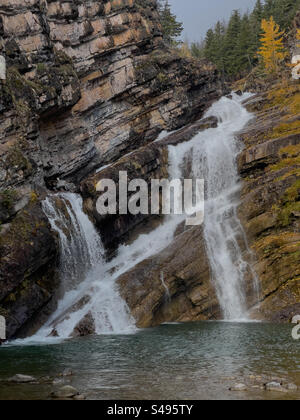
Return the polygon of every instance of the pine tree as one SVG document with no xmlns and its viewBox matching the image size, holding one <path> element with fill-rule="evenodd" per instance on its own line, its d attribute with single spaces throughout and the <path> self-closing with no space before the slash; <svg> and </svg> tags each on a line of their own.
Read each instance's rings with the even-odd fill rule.
<svg viewBox="0 0 300 420">
<path fill-rule="evenodd" d="M 203 42 L 201 43 L 197 42 L 193 42 L 190 47 L 191 53 L 193 57 L 199 59 L 204 58 L 205 54 L 204 53 L 204 47 Z"/>
<path fill-rule="evenodd" d="M 264 8 L 262 3 L 261 0 L 257 0 L 256 4 L 251 14 L 249 19 L 249 23 L 251 27 L 251 31 L 252 35 L 251 34 L 252 52 L 254 56 L 259 46 L 259 42 L 261 33 L 261 22 L 264 16 Z"/>
<path fill-rule="evenodd" d="M 214 62 L 221 74 L 222 74 L 223 78 L 225 78 L 226 67 L 225 60 L 225 43 L 224 45 L 226 31 L 224 25 L 219 21 L 218 21 L 215 27 L 213 45 L 215 57 L 214 58 Z"/>
<path fill-rule="evenodd" d="M 268 74 L 277 73 L 279 69 L 279 65 L 286 55 L 283 44 L 283 38 L 284 32 L 280 30 L 279 26 L 274 20 L 272 16 L 269 20 L 263 19 L 262 24 L 262 29 L 264 33 L 261 38 L 261 46 L 258 53 L 262 58 L 265 69 Z"/>
<path fill-rule="evenodd" d="M 272 16 L 279 25 L 282 30 L 288 30 L 295 15 L 297 10 L 300 6 L 300 0 L 266 0 L 264 8 L 264 18 L 268 19 Z"/>
<path fill-rule="evenodd" d="M 210 28 L 207 32 L 205 40 L 205 46 L 204 53 L 206 58 L 214 63 L 215 56 L 214 45 L 214 31 L 211 29 Z"/>
<path fill-rule="evenodd" d="M 205 44 L 204 53 L 205 57 L 213 63 L 214 63 L 220 72 L 224 77 L 225 73 L 225 66 L 224 45 L 225 33 L 226 33 L 224 25 L 220 21 L 218 21 L 213 31 L 212 29 L 208 30 L 204 43 Z"/>
<path fill-rule="evenodd" d="M 254 16 L 257 21 L 261 21 L 263 17 L 264 10 L 263 5 L 261 0 L 257 0 L 254 8 L 252 14 Z"/>
<path fill-rule="evenodd" d="M 246 71 L 250 71 L 253 67 L 253 61 L 251 51 L 252 44 L 251 35 L 252 35 L 250 22 L 249 17 L 246 13 L 242 19 L 240 32 L 238 37 L 237 46 L 238 57 L 237 64 L 237 70 L 242 74 L 246 72 Z"/>
<path fill-rule="evenodd" d="M 159 1 L 158 8 L 160 16 L 160 20 L 162 27 L 162 31 L 164 40 L 170 45 L 174 45 L 178 44 L 177 39 L 182 33 L 183 29 L 183 24 L 177 20 L 176 15 L 172 13 L 170 5 L 168 0 L 163 1 Z"/>
<path fill-rule="evenodd" d="M 288 29 L 290 23 L 294 14 L 295 10 L 295 4 L 296 4 L 295 0 L 281 0 L 276 2 L 274 10 L 274 15 L 275 21 L 279 24 L 280 28 L 285 30 Z"/>
<path fill-rule="evenodd" d="M 263 14 L 265 19 L 269 19 L 272 15 L 273 17 L 275 13 L 275 0 L 265 0 L 264 11 L 264 13 Z"/>
<path fill-rule="evenodd" d="M 239 11 L 235 10 L 232 15 L 229 22 L 224 42 L 225 68 L 226 73 L 231 77 L 238 73 L 239 53 L 238 39 L 241 29 L 241 17 Z"/>
</svg>

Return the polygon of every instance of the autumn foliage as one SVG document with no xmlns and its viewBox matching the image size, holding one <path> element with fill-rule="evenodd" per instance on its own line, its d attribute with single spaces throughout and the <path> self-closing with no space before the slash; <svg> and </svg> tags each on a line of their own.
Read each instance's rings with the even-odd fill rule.
<svg viewBox="0 0 300 420">
<path fill-rule="evenodd" d="M 270 20 L 263 19 L 261 26 L 263 33 L 260 40 L 261 46 L 258 52 L 259 56 L 261 56 L 266 72 L 270 74 L 278 72 L 280 62 L 285 58 L 286 54 L 283 43 L 283 38 L 284 32 L 280 30 L 279 25 L 275 22 L 273 17 L 271 17 Z"/>
<path fill-rule="evenodd" d="M 300 29 L 297 29 L 297 33 L 296 38 L 299 42 L 300 40 Z M 300 47 L 300 44 L 296 45 L 299 47 Z"/>
</svg>

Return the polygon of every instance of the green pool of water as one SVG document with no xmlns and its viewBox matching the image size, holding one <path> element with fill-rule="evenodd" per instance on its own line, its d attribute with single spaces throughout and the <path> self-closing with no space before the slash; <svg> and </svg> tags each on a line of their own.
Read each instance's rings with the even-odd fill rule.
<svg viewBox="0 0 300 420">
<path fill-rule="evenodd" d="M 55 387 L 49 384 L 29 385 L 14 385 L 6 383 L 6 379 L 18 373 L 32 375 L 38 378 L 46 376 L 55 376 L 67 368 L 72 370 L 74 374 L 68 381 L 90 399 L 250 399 L 300 399 L 300 391 L 286 394 L 266 392 L 260 389 L 249 388 L 248 392 L 234 393 L 228 390 L 234 383 L 249 381 L 249 375 L 259 375 L 269 378 L 283 378 L 300 386 L 300 360 L 299 341 L 295 341 L 291 336 L 292 326 L 257 323 L 200 322 L 184 324 L 169 324 L 146 330 L 141 330 L 133 335 L 116 335 L 96 336 L 71 340 L 56 344 L 5 346 L 0 349 L 0 399 L 45 399 Z"/>
</svg>

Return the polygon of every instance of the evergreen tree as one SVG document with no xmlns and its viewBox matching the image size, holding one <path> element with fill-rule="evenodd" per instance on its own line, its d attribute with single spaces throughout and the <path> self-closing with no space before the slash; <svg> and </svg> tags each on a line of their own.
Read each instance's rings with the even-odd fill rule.
<svg viewBox="0 0 300 420">
<path fill-rule="evenodd" d="M 256 20 L 257 23 L 257 21 L 261 22 L 262 18 L 263 18 L 264 8 L 261 0 L 257 0 L 255 6 L 253 10 L 252 15 Z"/>
<path fill-rule="evenodd" d="M 300 6 L 300 0 L 266 0 L 264 8 L 264 18 L 268 20 L 272 16 L 279 25 L 282 30 L 287 30 L 289 27 L 295 15 L 297 10 Z"/>
<path fill-rule="evenodd" d="M 214 55 L 215 55 L 214 62 L 216 65 L 222 75 L 224 79 L 226 71 L 225 48 L 225 37 L 226 31 L 224 25 L 219 21 L 218 21 L 215 27 L 213 43 Z"/>
<path fill-rule="evenodd" d="M 210 28 L 207 32 L 205 40 L 205 45 L 204 54 L 206 58 L 214 63 L 215 58 L 214 43 L 214 31 L 211 29 Z"/>
<path fill-rule="evenodd" d="M 275 10 L 275 0 L 265 0 L 264 11 L 264 17 L 265 19 L 269 19 L 272 16 L 276 15 Z"/>
<path fill-rule="evenodd" d="M 279 0 L 281 1 L 277 1 L 274 18 L 280 26 L 281 29 L 286 30 L 288 29 L 290 24 L 292 20 L 295 15 L 299 2 L 294 0 Z"/>
<path fill-rule="evenodd" d="M 250 33 L 249 50 L 249 54 L 253 62 L 256 53 L 259 47 L 260 37 L 262 32 L 261 29 L 261 22 L 264 16 L 264 8 L 261 0 L 257 0 L 257 1 L 252 13 L 250 15 L 249 19 Z"/>
<path fill-rule="evenodd" d="M 253 67 L 252 50 L 252 34 L 249 16 L 245 14 L 242 19 L 240 32 L 238 37 L 237 46 L 237 52 L 238 56 L 237 63 L 237 71 L 242 74 L 246 72 L 246 71 L 250 71 Z"/>
<path fill-rule="evenodd" d="M 158 6 L 160 16 L 160 20 L 162 27 L 162 31 L 164 40 L 170 45 L 174 45 L 178 44 L 177 39 L 182 33 L 183 29 L 183 24 L 177 20 L 176 15 L 172 13 L 170 5 L 168 0 L 163 1 L 159 1 Z"/>
<path fill-rule="evenodd" d="M 190 47 L 191 53 L 193 57 L 199 59 L 204 58 L 204 56 L 205 56 L 203 43 L 195 42 L 193 42 Z"/>
<path fill-rule="evenodd" d="M 225 67 L 227 75 L 231 77 L 238 73 L 239 55 L 239 49 L 238 40 L 241 29 L 241 17 L 239 11 L 235 10 L 232 15 L 230 19 L 225 37 L 224 43 Z"/>
</svg>

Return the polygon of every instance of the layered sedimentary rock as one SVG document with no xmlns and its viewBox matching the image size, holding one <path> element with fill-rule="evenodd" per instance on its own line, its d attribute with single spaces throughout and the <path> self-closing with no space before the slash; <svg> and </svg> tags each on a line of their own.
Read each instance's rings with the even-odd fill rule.
<svg viewBox="0 0 300 420">
<path fill-rule="evenodd" d="M 162 252 L 140 263 L 133 269 L 121 276 L 118 280 L 120 292 L 137 322 L 137 326 L 144 328 L 158 325 L 164 322 L 182 322 L 212 319 L 219 319 L 221 315 L 220 308 L 214 287 L 210 280 L 210 268 L 205 249 L 205 245 L 201 227 L 195 227 L 178 235 L 170 245 Z"/>
<path fill-rule="evenodd" d="M 256 112 L 256 119 L 241 133 L 241 138 L 246 145 L 246 150 L 240 155 L 239 166 L 244 182 L 240 215 L 246 230 L 248 238 L 257 259 L 255 267 L 260 281 L 261 293 L 261 301 L 259 309 L 254 311 L 254 316 L 275 321 L 290 321 L 294 315 L 299 314 L 300 304 L 300 158 L 300 129 L 299 108 L 300 98 L 299 83 L 287 81 L 285 86 L 277 85 L 261 97 L 254 98 L 247 107 Z"/>
<path fill-rule="evenodd" d="M 0 6 L 0 202 L 1 241 L 0 281 L 2 290 L 6 290 L 7 276 L 5 258 L 14 262 L 15 266 L 11 265 L 11 273 L 23 264 L 24 253 L 11 254 L 4 243 L 13 243 L 13 234 L 10 228 L 23 211 L 32 213 L 31 200 L 42 200 L 50 190 L 63 188 L 77 190 L 79 182 L 95 169 L 153 141 L 161 131 L 174 129 L 200 117 L 214 99 L 220 97 L 221 91 L 216 72 L 212 66 L 183 58 L 163 44 L 157 9 L 156 0 L 96 0 L 82 1 L 2 0 Z M 55 283 L 55 276 L 52 270 L 57 246 L 55 238 L 51 242 L 55 249 L 47 253 L 48 260 L 41 257 L 39 248 L 43 247 L 42 243 L 31 249 L 33 258 L 29 260 L 28 270 L 19 277 L 15 276 L 11 292 L 18 296 L 19 285 L 27 281 L 27 291 L 37 289 L 43 273 Z M 13 309 L 9 310 L 4 296 L 0 300 L 0 306 L 8 317 L 14 317 L 20 306 L 26 309 L 14 327 L 9 319 L 8 337 L 14 335 L 33 318 L 53 292 L 52 285 L 42 287 L 50 293 L 46 298 L 36 300 L 38 304 L 16 298 Z M 38 224 L 32 235 L 51 235 L 49 226 Z M 35 237 L 31 240 L 16 239 L 16 247 L 23 249 L 28 242 L 34 242 Z M 48 249 L 50 240 L 44 246 L 44 250 Z M 52 269 L 48 272 L 48 262 Z"/>
<path fill-rule="evenodd" d="M 31 201 L 25 208 L 21 210 L 11 223 L 2 228 L 0 239 L 0 314 L 6 318 L 8 338 L 26 334 L 36 321 L 40 326 L 53 309 L 51 302 L 57 291 L 58 283 L 58 277 L 55 268 L 57 253 L 57 245 L 55 239 L 51 233 L 48 221 L 43 212 L 40 205 L 33 196 Z M 43 317 L 39 311 L 44 310 Z M 27 324 L 30 319 L 31 325 Z"/>
<path fill-rule="evenodd" d="M 58 177 L 63 178 L 86 171 L 92 167 L 113 160 L 151 140 L 164 128 L 172 128 L 182 125 L 194 116 L 198 115 L 218 96 L 215 70 L 209 66 L 205 68 L 197 63 L 183 59 L 163 46 L 155 1 L 124 0 L 110 1 L 49 2 L 37 0 L 24 3 L 19 2 L 0 5 L 2 46 L 1 55 L 5 58 L 7 67 L 6 83 L 2 84 L 1 107 L 3 117 L 1 124 L 1 155 L 5 157 L 11 147 L 18 147 L 25 156 L 30 156 L 33 174 L 43 177 L 48 185 L 55 186 Z M 20 173 L 12 180 L 14 174 L 7 173 L 1 180 L 3 186 L 24 180 Z M 23 144 L 16 144 L 16 138 L 22 139 Z"/>
</svg>

